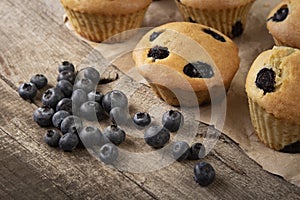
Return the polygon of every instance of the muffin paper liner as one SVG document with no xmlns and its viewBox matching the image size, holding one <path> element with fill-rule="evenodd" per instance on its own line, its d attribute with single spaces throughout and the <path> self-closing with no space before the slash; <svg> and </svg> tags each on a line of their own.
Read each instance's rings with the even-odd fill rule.
<svg viewBox="0 0 300 200">
<path fill-rule="evenodd" d="M 228 36 L 232 38 L 236 36 L 232 33 L 233 26 L 239 21 L 242 23 L 243 30 L 244 30 L 246 26 L 247 16 L 250 9 L 254 1 L 251 1 L 248 3 L 239 7 L 234 8 L 230 9 L 221 9 L 211 10 L 195 8 L 187 6 L 177 1 L 175 1 L 180 12 L 185 20 L 186 21 L 192 21 L 212 27 L 218 30 Z"/>
<path fill-rule="evenodd" d="M 124 40 L 131 36 L 130 32 L 122 33 L 127 30 L 132 30 L 140 27 L 143 21 L 144 15 L 147 9 L 147 7 L 135 13 L 131 13 L 126 15 L 106 15 L 94 14 L 82 13 L 74 11 L 70 9 L 65 8 L 66 13 L 69 19 L 71 24 L 76 32 L 86 39 L 96 42 L 101 42 L 117 34 L 121 35 L 116 36 L 115 40 Z"/>
<path fill-rule="evenodd" d="M 286 120 L 282 119 L 278 119 L 273 115 L 267 112 L 249 97 L 248 100 L 250 111 L 251 120 L 254 128 L 260 140 L 272 149 L 279 150 L 283 149 L 287 145 L 300 141 L 300 126 L 296 124 L 291 123 Z"/>
<path fill-rule="evenodd" d="M 209 91 L 201 91 L 197 92 L 191 91 L 187 91 L 176 88 L 170 89 L 166 87 L 156 84 L 150 84 L 151 87 L 154 92 L 158 97 L 162 99 L 170 105 L 175 106 L 185 106 L 189 107 L 196 106 L 206 103 L 210 102 L 210 96 Z M 196 95 L 197 101 L 195 101 L 196 99 L 194 99 L 195 95 Z M 175 95 L 174 91 L 177 94 Z M 178 95 L 180 96 L 175 96 Z"/>
</svg>

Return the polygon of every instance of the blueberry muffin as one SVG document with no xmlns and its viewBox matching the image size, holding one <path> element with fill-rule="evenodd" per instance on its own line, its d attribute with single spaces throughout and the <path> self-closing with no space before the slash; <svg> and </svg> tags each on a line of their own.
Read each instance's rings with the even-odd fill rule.
<svg viewBox="0 0 300 200">
<path fill-rule="evenodd" d="M 293 47 L 296 48 L 300 48 L 300 20 L 299 22 L 300 16 L 300 1 L 298 0 L 284 0 L 276 6 L 270 13 L 267 20 L 267 27 L 269 31 L 269 32 L 273 37 L 276 45 L 287 46 Z"/>
<path fill-rule="evenodd" d="M 252 123 L 260 140 L 272 149 L 286 151 L 291 149 L 291 147 L 297 147 L 292 150 L 299 152 L 300 132 L 300 90 L 298 88 L 300 84 L 300 50 L 289 47 L 275 47 L 271 50 L 267 50 L 259 55 L 250 68 L 246 81 L 246 91 L 247 93 Z"/>
<path fill-rule="evenodd" d="M 157 95 L 171 105 L 176 106 L 197 106 L 210 101 L 212 95 L 217 95 L 220 88 L 227 90 L 239 66 L 239 62 L 238 49 L 231 39 L 215 29 L 200 24 L 185 22 L 172 22 L 155 28 L 146 33 L 139 42 L 133 52 L 133 58 L 137 68 L 140 73 L 148 82 Z"/>
<path fill-rule="evenodd" d="M 105 40 L 109 38 L 114 35 L 118 34 L 124 31 L 134 29 L 140 27 L 143 21 L 144 15 L 148 7 L 152 1 L 150 0 L 113 0 L 86 0 L 82 1 L 78 0 L 60 0 L 65 10 L 69 20 L 75 31 L 83 37 L 89 40 L 96 42 L 100 42 Z"/>
<path fill-rule="evenodd" d="M 242 34 L 245 28 L 248 14 L 251 7 L 255 0 L 175 0 L 177 6 L 185 21 L 194 22 L 206 25 L 214 28 L 220 31 L 226 35 L 232 38 L 236 37 Z"/>
</svg>

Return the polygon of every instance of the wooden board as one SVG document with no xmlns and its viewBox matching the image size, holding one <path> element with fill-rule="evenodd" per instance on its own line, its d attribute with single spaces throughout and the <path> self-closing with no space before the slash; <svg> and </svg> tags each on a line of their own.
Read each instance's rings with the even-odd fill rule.
<svg viewBox="0 0 300 200">
<path fill-rule="evenodd" d="M 64 27 L 62 19 L 63 11 L 58 1 L 54 0 L 43 1 L 33 0 L 5 0 L 0 2 L 0 42 L 0 161 L 0 199 L 160 199 L 299 199 L 300 193 L 299 188 L 285 181 L 281 178 L 268 173 L 246 156 L 240 148 L 226 136 L 222 135 L 214 149 L 204 160 L 209 162 L 215 167 L 217 174 L 215 182 L 207 188 L 200 187 L 193 180 L 193 166 L 196 161 L 171 164 L 167 167 L 157 171 L 146 173 L 133 173 L 120 171 L 104 165 L 93 157 L 84 149 L 78 149 L 71 153 L 65 153 L 57 149 L 51 148 L 44 144 L 43 139 L 46 129 L 38 127 L 32 120 L 32 113 L 40 103 L 38 97 L 34 103 L 25 102 L 18 95 L 16 90 L 20 83 L 29 80 L 31 76 L 37 73 L 42 73 L 47 75 L 50 85 L 56 85 L 57 64 L 64 60 L 70 60 L 77 66 L 84 57 L 92 51 L 91 47 L 78 39 Z M 132 110 L 147 109 L 153 106 L 158 106 L 165 111 L 171 108 L 154 96 L 150 88 L 135 82 L 112 67 L 108 69 L 120 74 L 120 79 L 109 84 L 103 85 L 98 89 L 102 91 L 107 91 L 116 86 L 128 92 L 134 87 L 134 93 L 129 96 L 130 101 L 133 106 Z M 208 128 L 205 124 L 199 123 L 198 134 L 195 140 L 199 140 Z M 129 145 L 135 142 L 133 137 L 124 145 Z M 136 149 L 147 148 L 137 142 Z M 101 59 L 101 55 L 97 55 L 96 62 Z"/>
</svg>

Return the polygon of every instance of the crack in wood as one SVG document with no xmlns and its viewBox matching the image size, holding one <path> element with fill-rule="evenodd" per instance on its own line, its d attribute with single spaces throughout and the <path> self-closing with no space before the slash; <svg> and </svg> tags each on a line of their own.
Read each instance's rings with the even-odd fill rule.
<svg viewBox="0 0 300 200">
<path fill-rule="evenodd" d="M 143 185 L 138 183 L 138 182 L 131 178 L 122 171 L 118 170 L 120 173 L 124 175 L 124 176 L 135 184 L 146 193 L 151 197 L 156 200 L 157 200 L 161 199 L 152 192 L 147 189 L 148 188 L 143 187 Z"/>
</svg>

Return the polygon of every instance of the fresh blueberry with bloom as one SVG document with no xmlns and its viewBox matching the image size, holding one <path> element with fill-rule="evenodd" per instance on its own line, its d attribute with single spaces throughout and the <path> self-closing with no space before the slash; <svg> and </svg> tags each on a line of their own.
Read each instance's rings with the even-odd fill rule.
<svg viewBox="0 0 300 200">
<path fill-rule="evenodd" d="M 85 147 L 90 148 L 94 146 L 96 146 L 100 147 L 106 143 L 110 142 L 102 133 L 97 127 L 93 126 L 87 126 L 83 128 L 79 133 L 80 140 L 81 140 Z"/>
<path fill-rule="evenodd" d="M 192 145 L 190 148 L 190 153 L 188 157 L 189 160 L 198 160 L 199 158 L 203 158 L 205 155 L 205 149 L 204 145 L 201 145 L 203 144 L 198 142 L 193 144 Z"/>
<path fill-rule="evenodd" d="M 83 69 L 82 70 L 84 74 L 84 77 L 91 80 L 96 84 L 98 83 L 100 79 L 100 75 L 98 71 L 93 67 L 87 67 Z"/>
<path fill-rule="evenodd" d="M 96 85 L 95 84 L 93 81 L 87 78 L 79 78 L 79 79 L 75 81 L 74 85 L 74 89 L 82 89 L 88 93 L 94 90 L 95 90 Z"/>
<path fill-rule="evenodd" d="M 172 148 L 172 152 L 174 159 L 180 162 L 187 159 L 189 155 L 190 151 L 190 147 L 188 143 L 184 141 L 179 141 L 174 143 Z"/>
<path fill-rule="evenodd" d="M 55 112 L 54 112 L 53 108 L 52 108 L 48 106 L 43 105 L 42 107 L 37 108 L 34 112 L 33 116 L 34 120 L 39 126 L 44 127 L 52 126 L 52 116 L 53 116 Z"/>
<path fill-rule="evenodd" d="M 160 148 L 164 146 L 169 140 L 170 138 L 170 134 L 169 130 L 161 126 L 151 126 L 145 131 L 144 135 L 144 139 L 147 144 L 152 147 L 156 148 Z"/>
<path fill-rule="evenodd" d="M 32 76 L 30 80 L 30 82 L 36 85 L 37 89 L 41 89 L 45 87 L 47 85 L 48 81 L 46 77 L 42 74 L 37 74 L 33 76 Z"/>
<path fill-rule="evenodd" d="M 208 163 L 206 162 L 199 162 L 194 165 L 194 179 L 199 185 L 203 186 L 207 186 L 211 184 L 214 181 L 215 177 L 215 172 L 214 168 Z"/>
<path fill-rule="evenodd" d="M 92 91 L 88 93 L 87 96 L 89 101 L 95 101 L 99 103 L 101 106 L 102 104 L 102 100 L 104 96 L 105 95 L 97 91 Z"/>
<path fill-rule="evenodd" d="M 171 111 L 168 111 L 163 114 L 162 121 L 163 126 L 169 130 L 171 132 L 175 132 L 179 130 L 179 129 L 182 125 L 184 121 L 183 115 L 178 111 L 173 110 L 169 110 Z"/>
<path fill-rule="evenodd" d="M 70 113 L 71 115 L 72 113 L 72 100 L 69 98 L 65 98 L 61 99 L 57 104 L 56 107 L 56 111 L 64 110 Z"/>
<path fill-rule="evenodd" d="M 56 88 L 50 88 L 47 90 L 45 92 L 42 97 L 42 100 L 43 104 L 51 107 L 55 109 L 57 104 L 60 100 L 64 98 L 64 95 L 60 89 L 55 87 Z"/>
<path fill-rule="evenodd" d="M 103 110 L 100 104 L 94 101 L 87 101 L 82 104 L 80 108 L 80 116 L 89 121 L 100 121 L 103 117 Z"/>
<path fill-rule="evenodd" d="M 56 87 L 60 89 L 64 94 L 65 97 L 70 98 L 72 96 L 73 90 L 73 85 L 70 81 L 66 80 L 60 80 L 59 82 L 58 80 Z"/>
<path fill-rule="evenodd" d="M 100 160 L 106 164 L 113 164 L 117 159 L 119 154 L 118 151 L 118 147 L 115 146 L 115 145 L 111 143 L 107 143 L 103 145 L 100 149 L 99 156 Z"/>
<path fill-rule="evenodd" d="M 135 124 L 135 126 L 136 124 L 138 128 L 143 128 L 147 126 L 151 123 L 151 119 L 150 115 L 146 112 L 138 112 L 136 113 L 135 113 L 132 119 Z"/>
<path fill-rule="evenodd" d="M 71 98 L 74 108 L 74 109 L 76 108 L 80 108 L 81 105 L 88 100 L 87 98 L 87 94 L 84 90 L 80 89 L 75 89 L 77 90 L 74 90 L 72 95 Z"/>
<path fill-rule="evenodd" d="M 30 82 L 31 83 L 24 83 L 19 86 L 18 90 L 19 96 L 23 98 L 25 100 L 34 100 L 32 99 L 36 96 L 37 92 L 37 88 L 36 85 Z"/>
<path fill-rule="evenodd" d="M 74 150 L 79 143 L 79 139 L 77 135 L 77 134 L 69 132 L 67 133 L 66 133 L 60 138 L 59 143 L 59 148 L 60 148 L 64 151 L 70 152 Z"/>
<path fill-rule="evenodd" d="M 68 61 L 63 61 L 58 67 L 58 71 L 61 72 L 67 70 L 65 71 L 70 71 L 74 72 L 75 70 L 75 68 L 73 64 Z"/>
<path fill-rule="evenodd" d="M 70 116 L 70 113 L 64 110 L 60 110 L 60 111 L 55 112 L 53 116 L 52 117 L 52 122 L 53 126 L 60 129 L 62 121 L 67 117 Z"/>
<path fill-rule="evenodd" d="M 127 125 L 131 122 L 129 121 L 130 117 L 129 112 L 127 108 L 115 107 L 113 108 L 112 108 L 109 114 L 110 119 L 112 122 L 113 123 L 119 125 L 126 125 L 127 123 Z"/>
<path fill-rule="evenodd" d="M 66 80 L 72 83 L 73 84 L 75 80 L 76 76 L 74 72 L 72 72 L 74 71 L 64 70 L 60 72 L 59 73 L 57 77 L 57 81 L 64 80 Z"/>
<path fill-rule="evenodd" d="M 113 144 L 118 146 L 119 145 L 123 142 L 125 141 L 126 135 L 126 134 L 119 126 L 115 125 L 111 125 L 106 128 L 105 129 L 103 132 L 104 136 L 110 140 Z"/>
<path fill-rule="evenodd" d="M 115 107 L 126 108 L 128 107 L 128 100 L 125 94 L 122 92 L 118 90 L 113 90 L 105 94 L 102 100 L 102 106 L 104 110 L 108 113 L 109 113 L 111 109 Z"/>
<path fill-rule="evenodd" d="M 58 144 L 61 137 L 60 133 L 56 130 L 47 130 L 46 135 L 45 133 L 44 139 L 45 143 L 52 147 L 56 147 L 60 146 Z"/>
<path fill-rule="evenodd" d="M 77 133 L 81 131 L 79 130 L 81 130 L 83 126 L 83 122 L 82 121 L 79 117 L 73 115 L 69 115 L 71 116 L 68 116 L 62 121 L 61 126 L 61 131 L 64 135 L 65 134 L 69 132 L 72 133 Z"/>
</svg>

